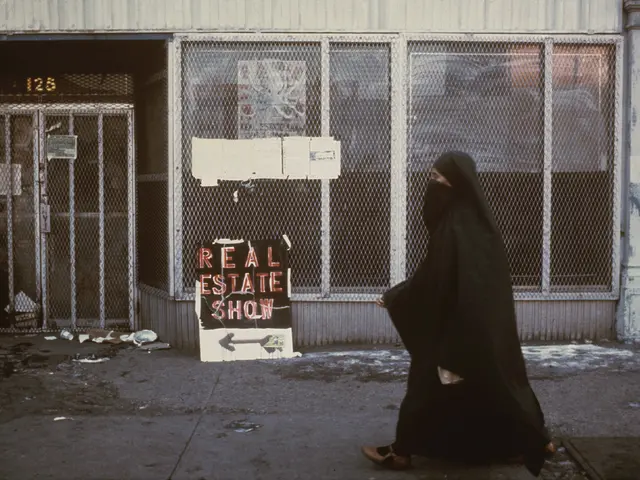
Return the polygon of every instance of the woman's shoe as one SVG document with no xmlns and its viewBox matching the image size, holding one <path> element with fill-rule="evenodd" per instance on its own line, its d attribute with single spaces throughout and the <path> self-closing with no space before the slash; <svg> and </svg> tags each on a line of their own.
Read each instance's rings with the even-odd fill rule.
<svg viewBox="0 0 640 480">
<path fill-rule="evenodd" d="M 379 447 L 365 446 L 360 449 L 364 455 L 364 456 L 376 464 L 388 469 L 395 470 L 406 470 L 411 468 L 411 457 L 399 455 L 394 452 L 392 446 L 390 445 L 383 447 Z"/>
<path fill-rule="evenodd" d="M 545 447 L 544 451 L 545 457 L 546 459 L 550 458 L 554 455 L 556 454 L 557 450 L 556 446 L 552 443 L 554 442 L 549 442 Z"/>
<path fill-rule="evenodd" d="M 544 448 L 544 456 L 546 460 L 550 459 L 557 451 L 556 446 L 550 441 Z M 518 455 L 507 459 L 506 464 L 525 464 L 525 455 Z"/>
</svg>

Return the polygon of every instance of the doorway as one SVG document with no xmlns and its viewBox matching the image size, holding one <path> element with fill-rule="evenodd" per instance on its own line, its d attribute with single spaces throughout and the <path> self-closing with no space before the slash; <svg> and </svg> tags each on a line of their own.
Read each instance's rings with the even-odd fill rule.
<svg viewBox="0 0 640 480">
<path fill-rule="evenodd" d="M 0 105 L 0 279 L 2 287 L 0 329 L 18 330 L 31 329 L 56 330 L 64 327 L 81 330 L 90 328 L 133 329 L 135 324 L 135 231 L 134 132 L 133 105 L 75 104 Z"/>
</svg>

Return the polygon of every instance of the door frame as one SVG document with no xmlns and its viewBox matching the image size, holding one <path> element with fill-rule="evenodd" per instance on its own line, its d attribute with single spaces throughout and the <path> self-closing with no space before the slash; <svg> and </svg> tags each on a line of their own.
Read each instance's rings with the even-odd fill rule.
<svg viewBox="0 0 640 480">
<path fill-rule="evenodd" d="M 134 108 L 133 104 L 51 103 L 53 104 L 0 104 L 0 113 L 5 119 L 5 132 L 1 132 L 6 139 L 10 138 L 10 118 L 15 115 L 32 116 L 33 122 L 33 179 L 35 270 L 37 304 L 40 310 L 40 330 L 50 330 L 47 297 L 47 232 L 43 231 L 43 223 L 46 219 L 48 200 L 46 176 L 46 146 L 45 115 L 70 116 L 70 134 L 73 127 L 73 118 L 77 115 L 98 116 L 98 127 L 100 136 L 103 115 L 126 115 L 128 124 L 127 167 L 127 181 L 128 271 L 128 288 L 129 292 L 128 313 L 129 328 L 133 330 L 137 324 L 137 299 L 136 236 L 135 127 Z M 106 328 L 104 269 L 104 246 L 100 260 L 99 297 L 100 310 L 99 327 Z M 9 232 L 11 224 L 8 218 L 7 239 L 10 301 L 14 301 L 13 254 L 13 231 Z M 70 267 L 72 296 L 75 296 L 75 281 L 74 234 L 71 224 L 69 234 L 71 263 Z M 100 242 L 104 242 L 105 217 L 104 212 L 104 189 L 100 188 L 101 195 L 99 220 Z M 68 328 L 76 329 L 75 301 L 72 302 Z M 12 159 L 10 142 L 6 142 L 5 161 L 10 164 Z M 100 171 L 104 172 L 102 153 L 99 153 Z M 7 215 L 13 217 L 12 213 L 8 211 Z M 70 185 L 71 193 L 74 187 Z M 74 168 L 71 161 L 70 168 Z"/>
</svg>

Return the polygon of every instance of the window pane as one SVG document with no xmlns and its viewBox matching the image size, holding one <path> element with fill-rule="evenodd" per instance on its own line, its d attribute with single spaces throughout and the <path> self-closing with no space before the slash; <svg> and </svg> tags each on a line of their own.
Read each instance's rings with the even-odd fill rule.
<svg viewBox="0 0 640 480">
<path fill-rule="evenodd" d="M 390 72 L 388 47 L 356 45 L 333 45 L 330 54 L 330 109 L 331 135 L 341 142 L 341 173 L 339 179 L 331 181 L 331 287 L 334 292 L 363 292 L 370 293 L 389 286 L 390 208 Z"/>
<path fill-rule="evenodd" d="M 614 50 L 612 46 L 594 45 L 555 45 L 553 59 L 553 156 L 551 274 L 552 287 L 555 291 L 590 290 L 601 291 L 611 289 L 612 222 L 613 202 L 614 79 Z"/>
<path fill-rule="evenodd" d="M 539 46 L 529 45 L 451 43 L 410 44 L 409 56 L 410 94 L 409 98 L 408 207 L 407 270 L 411 274 L 426 253 L 427 235 L 421 219 L 422 200 L 426 187 L 428 170 L 439 155 L 448 150 L 461 150 L 470 154 L 477 162 L 482 184 L 505 240 L 514 284 L 526 290 L 539 290 L 541 282 L 543 185 L 542 171 L 544 150 L 543 129 L 544 112 L 542 54 Z"/>
<path fill-rule="evenodd" d="M 320 234 L 320 181 L 256 180 L 254 189 L 242 187 L 239 182 L 222 181 L 219 186 L 202 188 L 191 174 L 191 137 L 231 139 L 289 135 L 320 136 L 320 45 L 189 42 L 183 46 L 183 256 L 184 288 L 193 290 L 195 282 L 195 256 L 198 243 L 218 238 L 268 239 L 287 233 L 293 245 L 291 259 L 294 292 L 318 291 L 320 284 L 321 255 Z M 252 83 L 242 82 L 247 87 L 239 94 L 238 77 L 246 68 L 258 72 Z M 306 80 L 293 91 L 289 87 L 290 75 L 303 75 Z M 238 202 L 234 202 L 234 193 L 238 190 Z"/>
</svg>

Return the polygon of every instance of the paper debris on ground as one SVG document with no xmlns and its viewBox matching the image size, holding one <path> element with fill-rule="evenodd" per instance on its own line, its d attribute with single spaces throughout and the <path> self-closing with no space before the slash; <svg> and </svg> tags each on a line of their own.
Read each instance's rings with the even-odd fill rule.
<svg viewBox="0 0 640 480">
<path fill-rule="evenodd" d="M 70 340 L 68 341 L 73 340 L 74 336 L 70 331 L 70 330 L 65 328 L 61 331 L 59 336 L 60 336 L 61 339 Z"/>
<path fill-rule="evenodd" d="M 158 337 L 156 333 L 150 330 L 143 330 L 136 332 L 133 336 L 133 343 L 138 346 L 147 343 L 151 343 L 156 341 Z"/>
<path fill-rule="evenodd" d="M 44 339 L 50 341 L 55 340 L 58 338 L 55 336 L 45 336 Z"/>
<path fill-rule="evenodd" d="M 139 346 L 139 350 L 140 349 L 148 351 L 158 350 L 169 349 L 171 348 L 170 344 L 166 343 L 158 342 L 154 342 L 156 343 L 152 343 L 144 345 Z"/>
<path fill-rule="evenodd" d="M 53 421 L 58 421 L 69 420 L 73 420 L 73 418 L 68 417 L 64 417 L 62 416 L 60 417 L 55 417 Z"/>
<path fill-rule="evenodd" d="M 76 359 L 72 360 L 75 362 L 82 363 L 92 363 L 90 364 L 97 363 L 103 363 L 109 360 L 109 358 L 107 357 L 102 357 L 100 358 L 88 358 Z"/>
<path fill-rule="evenodd" d="M 226 428 L 231 429 L 238 433 L 247 433 L 258 429 L 262 427 L 262 425 L 248 422 L 246 421 L 234 421 L 225 426 Z"/>
</svg>

